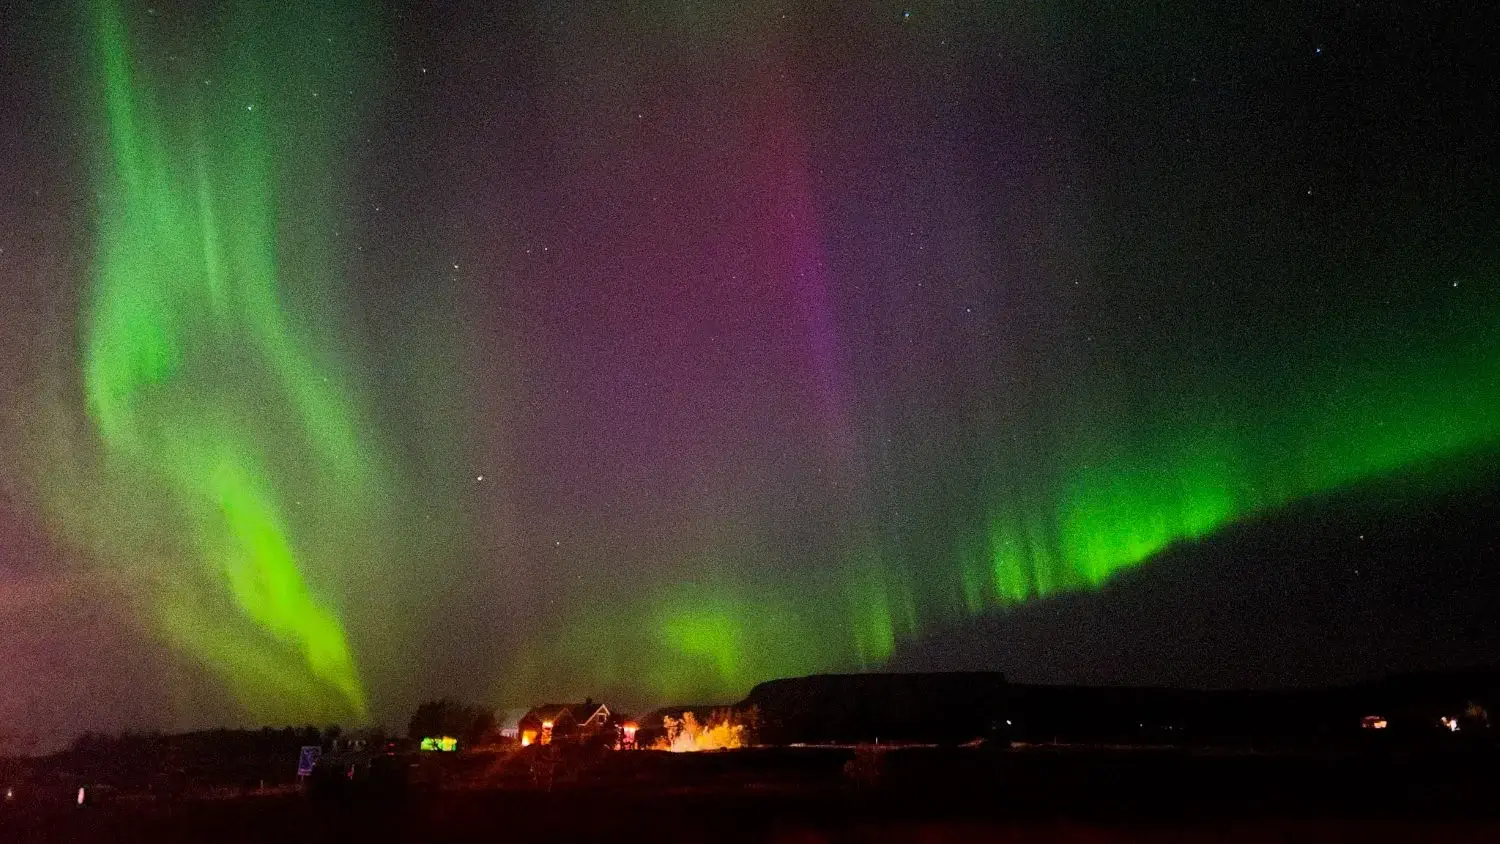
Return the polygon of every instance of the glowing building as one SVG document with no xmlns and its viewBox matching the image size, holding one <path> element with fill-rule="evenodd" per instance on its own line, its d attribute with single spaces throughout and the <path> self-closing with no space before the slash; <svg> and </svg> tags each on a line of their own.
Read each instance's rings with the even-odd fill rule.
<svg viewBox="0 0 1500 844">
<path fill-rule="evenodd" d="M 457 739 L 450 736 L 439 736 L 437 737 L 425 737 L 421 739 L 419 747 L 421 751 L 453 752 L 457 750 Z"/>
<path fill-rule="evenodd" d="M 607 705 L 589 699 L 580 704 L 547 704 L 530 709 L 518 722 L 517 731 L 522 745 L 549 744 L 554 740 L 563 741 L 590 741 L 606 734 L 612 745 L 614 741 L 614 715 Z"/>
</svg>

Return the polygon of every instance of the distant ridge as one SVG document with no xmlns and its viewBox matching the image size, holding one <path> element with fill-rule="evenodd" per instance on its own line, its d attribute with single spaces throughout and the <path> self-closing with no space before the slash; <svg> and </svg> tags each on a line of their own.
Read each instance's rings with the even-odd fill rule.
<svg viewBox="0 0 1500 844">
<path fill-rule="evenodd" d="M 998 727 L 1007 703 L 1008 693 L 1005 675 L 995 672 L 824 674 L 768 681 L 755 686 L 737 708 L 759 710 L 761 740 L 771 743 L 810 742 L 851 742 L 880 740 L 966 740 Z"/>
<path fill-rule="evenodd" d="M 964 742 L 977 739 L 1174 745 L 1259 743 L 1266 746 L 1347 744 L 1365 737 L 1364 716 L 1379 716 L 1393 735 L 1434 739 L 1441 717 L 1463 717 L 1477 704 L 1478 719 L 1469 725 L 1474 738 L 1487 740 L 1493 734 L 1487 713 L 1500 711 L 1500 672 L 1489 666 L 1391 676 L 1359 683 L 1313 688 L 1243 690 L 1210 690 L 1141 686 L 1089 686 L 1008 684 L 1002 674 L 989 672 L 876 673 L 808 676 L 770 681 L 757 685 L 736 709 L 757 711 L 764 743 Z"/>
</svg>

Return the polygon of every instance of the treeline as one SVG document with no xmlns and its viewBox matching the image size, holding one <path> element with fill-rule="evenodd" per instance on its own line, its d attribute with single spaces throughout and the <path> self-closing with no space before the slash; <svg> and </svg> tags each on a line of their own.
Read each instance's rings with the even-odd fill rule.
<svg viewBox="0 0 1500 844">
<path fill-rule="evenodd" d="M 295 780 L 300 747 L 315 745 L 329 750 L 343 732 L 336 725 L 322 729 L 312 726 L 250 729 L 213 729 L 173 734 L 151 733 L 127 733 L 116 735 L 89 732 L 78 737 L 68 749 L 34 761 L 32 778 L 58 778 L 81 782 L 106 783 L 120 788 L 166 790 L 208 786 L 251 786 L 283 784 Z"/>
<path fill-rule="evenodd" d="M 424 737 L 448 736 L 457 739 L 462 747 L 470 747 L 482 744 L 491 739 L 497 731 L 497 723 L 492 709 L 480 705 L 468 704 L 444 698 L 440 700 L 424 702 L 417 709 L 409 721 L 407 734 L 409 739 L 418 740 Z"/>
<path fill-rule="evenodd" d="M 372 750 L 395 745 L 409 749 L 423 736 L 454 736 L 462 746 L 472 747 L 492 738 L 498 731 L 492 708 L 445 699 L 421 703 L 408 721 L 405 741 L 380 727 L 347 732 L 337 725 L 246 729 L 221 728 L 169 734 L 159 732 L 83 733 L 66 749 L 44 757 L 6 762 L 24 769 L 24 773 L 12 772 L 6 780 L 26 779 L 38 783 L 104 784 L 122 789 L 166 792 L 217 787 L 259 788 L 295 782 L 301 748 L 319 746 L 325 754 L 347 749 L 357 742 Z"/>
</svg>

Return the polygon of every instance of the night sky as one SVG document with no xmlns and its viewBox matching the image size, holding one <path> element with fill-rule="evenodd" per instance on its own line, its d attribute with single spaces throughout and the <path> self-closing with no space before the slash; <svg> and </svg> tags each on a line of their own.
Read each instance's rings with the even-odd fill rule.
<svg viewBox="0 0 1500 844">
<path fill-rule="evenodd" d="M 419 700 L 448 694 L 504 707 L 590 695 L 628 707 L 737 699 L 763 679 L 831 670 L 987 668 L 1025 680 L 1239 686 L 1327 682 L 1481 659 L 1494 652 L 1500 435 L 1500 105 L 1500 17 L 1485 4 L 553 3 L 290 4 L 24 0 L 0 19 L 0 747 L 27 749 L 80 730 L 276 723 L 401 723 Z"/>
</svg>

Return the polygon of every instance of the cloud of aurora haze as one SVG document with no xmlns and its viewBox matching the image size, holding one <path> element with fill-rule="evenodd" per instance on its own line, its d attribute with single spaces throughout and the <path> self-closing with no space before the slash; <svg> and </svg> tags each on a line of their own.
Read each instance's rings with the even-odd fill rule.
<svg viewBox="0 0 1500 844">
<path fill-rule="evenodd" d="M 902 643 L 995 611 L 1101 585 L 1168 549 L 1297 502 L 1490 447 L 1500 438 L 1500 349 L 1493 328 L 1499 313 L 1487 264 L 1432 264 L 1382 199 L 1334 208 L 1247 200 L 1297 184 L 1279 150 L 1304 145 L 1294 121 L 1227 97 L 1221 114 L 1267 121 L 1256 128 L 1170 111 L 1195 101 L 1165 94 L 1146 119 L 1105 92 L 1179 74 L 1177 52 L 1134 41 L 1046 4 L 1029 11 L 836 17 L 847 53 L 880 69 L 845 74 L 822 30 L 772 14 L 666 11 L 564 22 L 549 34 L 560 42 L 542 97 L 556 114 L 551 155 L 614 174 L 608 186 L 545 161 L 534 164 L 565 199 L 555 217 L 623 248 L 597 257 L 612 273 L 597 282 L 586 269 L 552 301 L 590 300 L 603 315 L 566 335 L 607 337 L 607 356 L 571 348 L 555 354 L 591 361 L 565 382 L 609 425 L 553 419 L 607 464 L 617 449 L 653 468 L 719 446 L 674 477 L 703 503 L 655 495 L 673 519 L 637 518 L 632 532 L 557 586 L 560 608 L 537 620 L 503 687 L 564 689 L 573 673 L 653 699 L 731 698 L 766 677 L 883 665 Z M 1171 144 L 1124 146 L 1135 123 L 1201 130 L 1235 166 Z M 1395 232 L 1397 246 L 1326 254 L 1338 217 L 1368 215 L 1367 230 Z M 572 468 L 593 489 L 617 482 L 627 495 L 576 494 L 618 508 L 650 481 Z M 697 430 L 675 431 L 666 394 L 687 396 Z M 1056 46 L 1076 39 L 1109 47 L 1064 60 Z M 592 118 L 635 102 L 619 125 Z M 621 420 L 654 419 L 654 441 Z M 1181 43 L 1210 42 L 1177 20 Z M 550 464 L 587 465 L 561 448 Z M 1246 218 L 1242 233 L 1208 221 Z M 691 87 L 661 68 L 692 73 Z M 671 361 L 637 352 L 670 348 Z"/>
<path fill-rule="evenodd" d="M 1450 467 L 1500 442 L 1500 335 L 1491 214 L 1460 215 L 1461 202 L 1492 208 L 1462 173 L 1424 187 L 1400 183 L 1394 161 L 1440 168 L 1420 132 L 1309 142 L 1302 106 L 1326 109 L 1329 133 L 1411 115 L 1326 84 L 1318 53 L 1267 64 L 1234 22 L 1121 10 L 1083 15 L 1066 4 L 972 4 L 921 10 L 647 2 L 603 14 L 581 4 L 432 4 L 404 7 L 387 43 L 375 13 L 352 3 L 232 2 L 169 12 L 116 0 L 81 0 L 88 45 L 86 125 L 97 210 L 76 363 L 87 427 L 44 472 L 61 531 L 138 603 L 126 611 L 182 658 L 209 671 L 253 722 L 401 719 L 423 695 L 485 695 L 504 707 L 591 694 L 628 707 L 737 698 L 759 680 L 819 671 L 877 668 L 926 635 L 1103 584 L 1178 544 L 1394 473 Z M 1454 150 L 1467 128 L 1413 121 Z M 1188 79 L 1240 79 L 1251 66 L 1267 80 L 1210 89 Z"/>
<path fill-rule="evenodd" d="M 79 527 L 106 566 L 131 567 L 152 628 L 178 650 L 216 675 L 252 720 L 362 719 L 368 710 L 365 683 L 340 610 L 341 585 L 359 573 L 379 504 L 374 455 L 338 346 L 336 267 L 329 241 L 337 232 L 339 103 L 348 109 L 358 10 L 331 5 L 228 3 L 199 28 L 154 13 L 128 14 L 117 0 L 98 0 L 87 7 L 100 125 L 96 173 L 99 217 L 93 279 L 83 323 L 82 366 L 87 411 L 102 449 L 100 522 Z"/>
</svg>

